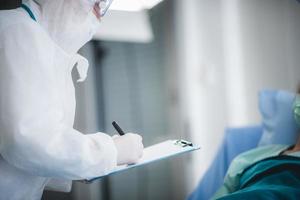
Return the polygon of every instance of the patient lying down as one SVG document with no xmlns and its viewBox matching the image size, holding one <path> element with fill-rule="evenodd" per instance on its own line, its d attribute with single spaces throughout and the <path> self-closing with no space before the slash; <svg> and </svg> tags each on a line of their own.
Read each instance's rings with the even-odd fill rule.
<svg viewBox="0 0 300 200">
<path fill-rule="evenodd" d="M 231 164 L 225 177 L 223 186 L 218 190 L 213 199 L 227 200 L 236 199 L 300 199 L 300 136 L 295 145 L 291 146 L 285 145 L 273 145 L 257 148 L 239 155 Z M 300 126 L 300 97 L 295 102 L 295 118 Z"/>
</svg>

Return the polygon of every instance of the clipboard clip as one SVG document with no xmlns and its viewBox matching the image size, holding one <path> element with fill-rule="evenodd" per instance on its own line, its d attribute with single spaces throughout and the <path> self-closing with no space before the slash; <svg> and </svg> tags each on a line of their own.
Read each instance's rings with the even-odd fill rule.
<svg viewBox="0 0 300 200">
<path fill-rule="evenodd" d="M 193 143 L 191 142 L 189 142 L 185 140 L 175 140 L 174 144 L 179 146 L 184 147 L 188 146 L 193 147 Z"/>
</svg>

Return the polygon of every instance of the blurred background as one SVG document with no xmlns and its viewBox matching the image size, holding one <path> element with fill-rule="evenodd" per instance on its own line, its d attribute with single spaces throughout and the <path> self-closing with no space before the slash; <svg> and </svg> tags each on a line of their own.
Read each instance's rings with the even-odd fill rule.
<svg viewBox="0 0 300 200">
<path fill-rule="evenodd" d="M 43 199 L 86 200 L 153 200 L 167 199 L 178 200 L 185 199 L 193 190 L 211 163 L 222 140 L 225 128 L 261 124 L 258 110 L 257 95 L 261 89 L 280 89 L 295 91 L 300 79 L 300 3 L 294 0 L 115 0 L 109 13 L 103 18 L 101 27 L 94 39 L 81 49 L 80 53 L 89 59 L 90 65 L 88 79 L 83 83 L 76 83 L 77 108 L 75 128 L 87 134 L 100 131 L 112 135 L 116 134 L 110 123 L 115 119 L 126 131 L 142 134 L 146 146 L 169 139 L 183 138 L 201 146 L 202 150 L 110 176 L 88 185 L 74 182 L 71 194 L 45 192 Z M 74 70 L 74 80 L 78 76 Z"/>
</svg>

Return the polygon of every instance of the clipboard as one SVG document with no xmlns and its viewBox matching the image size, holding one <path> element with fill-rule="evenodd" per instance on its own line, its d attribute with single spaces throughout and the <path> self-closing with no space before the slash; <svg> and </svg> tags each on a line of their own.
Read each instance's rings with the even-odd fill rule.
<svg viewBox="0 0 300 200">
<path fill-rule="evenodd" d="M 81 181 L 85 183 L 90 183 L 94 181 L 95 180 L 100 179 L 104 177 L 109 175 L 114 174 L 130 169 L 141 166 L 146 165 L 150 163 L 166 159 L 174 156 L 193 151 L 198 150 L 201 148 L 192 144 L 192 143 L 185 140 L 168 140 L 148 147 L 144 149 L 143 155 L 141 159 L 135 164 L 118 166 L 113 170 L 105 175 L 86 180 Z"/>
</svg>

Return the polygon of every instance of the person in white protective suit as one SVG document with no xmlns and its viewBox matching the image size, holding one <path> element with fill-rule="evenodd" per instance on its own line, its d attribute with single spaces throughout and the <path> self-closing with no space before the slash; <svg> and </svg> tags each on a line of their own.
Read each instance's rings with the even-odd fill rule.
<svg viewBox="0 0 300 200">
<path fill-rule="evenodd" d="M 110 1 L 90 0 L 25 0 L 21 8 L 0 11 L 0 200 L 17 200 L 21 199 L 32 200 L 40 199 L 45 187 L 61 191 L 71 191 L 71 180 L 82 180 L 104 175 L 119 164 L 135 163 L 141 157 L 143 148 L 142 139 L 139 135 L 130 133 L 120 137 L 111 137 L 103 133 L 98 133 L 85 135 L 74 129 L 73 125 L 75 110 L 75 98 L 71 72 L 75 65 L 80 75 L 79 81 L 86 79 L 88 63 L 86 59 L 76 53 L 86 42 L 90 40 L 98 27 L 100 19 L 108 8 Z"/>
</svg>

